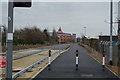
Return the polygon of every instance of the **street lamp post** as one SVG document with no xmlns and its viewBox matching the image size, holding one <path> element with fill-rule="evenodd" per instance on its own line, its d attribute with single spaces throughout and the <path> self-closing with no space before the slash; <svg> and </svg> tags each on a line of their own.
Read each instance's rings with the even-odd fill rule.
<svg viewBox="0 0 120 80">
<path fill-rule="evenodd" d="M 110 58 L 109 64 L 112 65 L 113 64 L 112 61 L 112 50 L 113 52 L 112 48 L 113 50 L 112 43 L 112 35 L 113 23 L 113 13 L 112 15 L 113 8 L 113 4 L 112 0 L 111 0 L 110 5 L 110 54 L 109 58 Z"/>
<path fill-rule="evenodd" d="M 86 27 L 84 27 L 84 36 L 86 36 Z"/>
</svg>

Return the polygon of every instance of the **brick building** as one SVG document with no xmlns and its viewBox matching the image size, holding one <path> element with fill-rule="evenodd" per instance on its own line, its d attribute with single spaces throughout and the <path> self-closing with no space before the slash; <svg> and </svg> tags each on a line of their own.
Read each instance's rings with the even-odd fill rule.
<svg viewBox="0 0 120 80">
<path fill-rule="evenodd" d="M 59 42 L 62 43 L 67 43 L 72 42 L 73 38 L 73 36 L 71 34 L 67 33 L 63 33 L 62 29 L 60 28 L 59 28 L 57 33 L 58 39 L 59 37 Z"/>
</svg>

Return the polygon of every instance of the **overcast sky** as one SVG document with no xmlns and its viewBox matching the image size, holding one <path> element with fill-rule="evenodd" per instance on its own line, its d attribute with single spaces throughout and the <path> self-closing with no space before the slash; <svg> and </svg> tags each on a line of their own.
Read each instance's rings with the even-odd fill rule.
<svg viewBox="0 0 120 80">
<path fill-rule="evenodd" d="M 76 33 L 78 37 L 79 36 L 82 34 L 84 34 L 84 28 L 82 27 L 86 27 L 86 35 L 92 37 L 97 37 L 102 31 L 102 34 L 107 35 L 109 35 L 109 23 L 106 23 L 105 20 L 108 22 L 109 22 L 109 13 L 110 15 L 109 6 L 110 6 L 108 2 L 34 2 L 31 8 L 15 8 L 14 11 L 14 27 L 15 29 L 22 28 L 28 26 L 32 26 L 36 25 L 38 27 L 43 30 L 45 28 L 49 29 L 49 31 L 52 31 L 54 27 L 56 30 L 57 31 L 60 26 L 64 32 L 71 33 Z M 7 24 L 7 5 L 5 2 L 4 5 L 2 5 L 2 24 Z M 117 15 L 117 6 L 118 5 L 114 4 L 114 15 Z M 115 17 L 116 19 L 116 16 Z M 117 27 L 116 28 L 117 30 Z"/>
</svg>

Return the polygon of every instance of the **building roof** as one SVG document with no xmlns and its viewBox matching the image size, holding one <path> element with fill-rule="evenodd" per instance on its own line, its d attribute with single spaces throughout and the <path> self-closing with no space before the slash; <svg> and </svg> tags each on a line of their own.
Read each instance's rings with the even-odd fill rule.
<svg viewBox="0 0 120 80">
<path fill-rule="evenodd" d="M 60 27 L 57 33 L 58 34 L 64 34 L 61 28 Z"/>
</svg>

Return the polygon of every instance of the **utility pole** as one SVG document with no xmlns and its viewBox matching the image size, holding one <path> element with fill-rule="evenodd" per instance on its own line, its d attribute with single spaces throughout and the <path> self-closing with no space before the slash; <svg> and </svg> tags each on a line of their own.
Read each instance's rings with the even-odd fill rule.
<svg viewBox="0 0 120 80">
<path fill-rule="evenodd" d="M 113 52 L 112 48 L 113 50 L 112 43 L 112 35 L 113 23 L 113 12 L 112 14 L 113 10 L 113 4 L 112 0 L 111 0 L 110 5 L 110 52 L 109 57 L 110 59 L 109 64 L 112 65 L 113 64 L 112 61 L 112 50 Z"/>
</svg>

